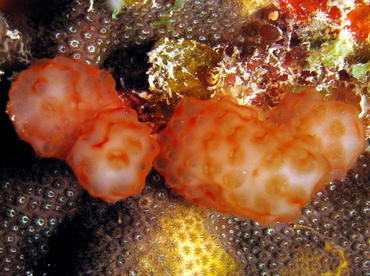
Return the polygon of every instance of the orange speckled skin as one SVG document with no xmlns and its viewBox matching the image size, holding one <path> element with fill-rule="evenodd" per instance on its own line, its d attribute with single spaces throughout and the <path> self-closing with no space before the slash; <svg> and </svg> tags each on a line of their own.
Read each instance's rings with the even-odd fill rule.
<svg viewBox="0 0 370 276">
<path fill-rule="evenodd" d="M 327 159 L 330 165 L 330 174 L 328 181 L 334 179 L 339 179 L 346 176 L 348 169 L 352 168 L 355 164 L 358 156 L 365 150 L 366 142 L 364 138 L 364 126 L 358 118 L 356 107 L 337 101 L 324 101 L 317 91 L 311 88 L 299 94 L 288 94 L 279 105 L 272 113 L 269 120 L 298 133 L 311 135 L 315 140 L 315 144 Z"/>
<path fill-rule="evenodd" d="M 87 122 L 99 110 L 110 105 L 123 105 L 115 89 L 115 81 L 109 73 L 87 64 L 83 61 L 78 61 L 62 57 L 58 57 L 54 59 L 45 59 L 37 61 L 28 69 L 21 72 L 13 84 L 9 93 L 9 102 L 7 108 L 7 112 L 13 123 L 20 138 L 31 144 L 37 154 L 42 157 L 50 157 L 64 159 L 77 138 L 81 125 Z"/>
<path fill-rule="evenodd" d="M 92 125 L 88 128 L 81 131 L 80 135 L 67 157 L 67 161 L 77 176 L 79 182 L 92 196 L 100 198 L 109 203 L 114 203 L 121 199 L 141 192 L 145 184 L 145 179 L 151 168 L 153 160 L 157 155 L 159 151 L 156 141 L 151 137 L 149 128 L 145 124 L 138 121 L 136 112 L 132 109 L 127 107 L 125 108 L 105 109 L 96 116 Z"/>
<path fill-rule="evenodd" d="M 139 122 L 135 111 L 125 105 L 115 90 L 115 82 L 112 76 L 106 71 L 100 70 L 82 61 L 77 61 L 62 57 L 58 57 L 51 60 L 47 59 L 41 60 L 35 63 L 27 70 L 20 73 L 10 90 L 7 111 L 12 120 L 18 134 L 20 138 L 30 143 L 37 154 L 42 157 L 66 159 L 76 175 L 80 183 L 91 195 L 112 203 L 141 191 L 145 184 L 145 178 L 151 168 L 154 157 L 158 154 L 158 145 L 152 137 L 150 128 L 143 123 Z"/>
<path fill-rule="evenodd" d="M 345 104 L 337 102 L 325 102 L 315 90 L 307 90 L 300 94 L 291 94 L 284 99 L 281 106 L 277 107 L 266 121 L 259 121 L 257 112 L 251 108 L 237 105 L 233 99 L 229 97 L 204 101 L 188 98 L 179 103 L 172 119 L 158 137 L 160 152 L 154 163 L 156 168 L 165 178 L 169 186 L 185 197 L 205 207 L 211 207 L 221 212 L 232 213 L 245 218 L 251 218 L 264 223 L 279 221 L 285 222 L 294 220 L 299 214 L 300 208 L 306 204 L 314 191 L 322 187 L 326 182 L 344 175 L 353 165 L 358 156 L 365 148 L 362 125 L 355 110 Z M 332 134 L 336 133 L 337 137 L 327 140 Z M 342 122 L 339 127 L 335 127 L 335 122 Z"/>
</svg>

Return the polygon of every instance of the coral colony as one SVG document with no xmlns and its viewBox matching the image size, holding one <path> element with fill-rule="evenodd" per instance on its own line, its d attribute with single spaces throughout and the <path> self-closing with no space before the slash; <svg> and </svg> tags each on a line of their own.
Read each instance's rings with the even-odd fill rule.
<svg viewBox="0 0 370 276">
<path fill-rule="evenodd" d="M 30 144 L 37 156 L 30 167 L 5 166 L 1 177 L 2 239 L 0 270 L 5 275 L 206 275 L 370 275 L 369 216 L 370 199 L 367 142 L 369 138 L 370 46 L 370 6 L 366 1 L 226 0 L 122 0 L 114 1 L 92 0 L 61 0 L 50 6 L 47 13 L 25 5 L 21 13 L 22 20 L 14 20 L 14 7 L 0 1 L 1 30 L 0 69 L 5 76 L 13 75 L 5 110 L 14 126 L 18 138 Z"/>
</svg>

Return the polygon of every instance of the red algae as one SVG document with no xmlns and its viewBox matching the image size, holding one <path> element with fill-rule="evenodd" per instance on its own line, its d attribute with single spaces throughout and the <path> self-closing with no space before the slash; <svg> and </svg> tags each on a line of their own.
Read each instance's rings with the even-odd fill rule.
<svg viewBox="0 0 370 276">
<path fill-rule="evenodd" d="M 341 7 L 339 3 L 336 5 L 328 1 L 312 0 L 279 0 L 283 11 L 295 20 L 304 24 L 309 24 L 314 17 L 313 14 L 318 11 L 321 11 L 327 18 L 330 22 L 330 24 L 334 24 L 346 26 L 352 33 L 355 38 L 363 41 L 367 39 L 370 33 L 370 26 L 369 22 L 370 14 L 370 5 L 361 1 L 356 1 L 354 8 L 349 9 L 348 7 Z M 349 19 L 349 25 L 345 20 L 345 19 Z"/>
<path fill-rule="evenodd" d="M 284 12 L 288 14 L 293 18 L 298 21 L 302 23 L 309 23 L 312 18 L 312 13 L 317 11 L 321 11 L 325 13 L 333 22 L 339 22 L 341 15 L 341 10 L 336 6 L 328 5 L 328 1 L 316 0 L 280 0 L 280 3 Z"/>
<path fill-rule="evenodd" d="M 359 39 L 363 40 L 367 39 L 370 33 L 370 5 L 368 4 L 362 3 L 357 5 L 355 9 L 351 11 L 348 15 L 348 18 L 351 22 L 350 27 L 349 27 L 355 37 Z"/>
</svg>

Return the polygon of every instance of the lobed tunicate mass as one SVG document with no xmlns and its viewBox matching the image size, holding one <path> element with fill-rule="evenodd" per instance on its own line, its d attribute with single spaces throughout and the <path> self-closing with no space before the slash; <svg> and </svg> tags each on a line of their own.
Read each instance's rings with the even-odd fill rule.
<svg viewBox="0 0 370 276">
<path fill-rule="evenodd" d="M 184 197 L 202 206 L 211 208 L 224 213 L 232 213 L 244 218 L 250 218 L 265 223 L 293 221 L 298 215 L 299 211 L 309 200 L 313 192 L 321 188 L 325 183 L 344 177 L 349 169 L 353 167 L 357 158 L 366 147 L 363 127 L 355 108 L 340 102 L 324 101 L 317 91 L 308 89 L 300 93 L 287 95 L 266 120 L 262 121 L 254 109 L 236 104 L 232 97 L 224 97 L 203 101 L 192 98 L 186 98 L 179 103 L 166 127 L 158 136 L 160 152 L 153 165 L 164 177 L 171 188 Z"/>
<path fill-rule="evenodd" d="M 366 1 L 316 1 L 282 0 L 276 1 L 212 0 L 206 1 L 186 0 L 126 1 L 116 18 L 112 20 L 112 11 L 104 1 L 56 0 L 32 0 L 0 1 L 2 35 L 0 36 L 1 80 L 0 106 L 3 111 L 0 115 L 0 162 L 2 183 L 11 183 L 0 187 L 1 228 L 0 275 L 103 275 L 161 275 L 166 272 L 172 275 L 221 273 L 235 275 L 369 275 L 369 153 L 365 152 L 345 178 L 331 182 L 315 193 L 294 222 L 263 226 L 253 220 L 241 218 L 198 207 L 171 192 L 158 172 L 152 171 L 148 177 L 143 193 L 112 205 L 91 197 L 80 189 L 75 178 L 62 162 L 52 159 L 35 160 L 31 147 L 18 139 L 5 110 L 11 80 L 34 59 L 53 58 L 57 55 L 84 60 L 112 73 L 120 94 L 127 104 L 137 111 L 139 119 L 151 125 L 155 134 L 162 130 L 170 117 L 158 117 L 150 101 L 152 94 L 169 93 L 166 89 L 150 90 L 146 72 L 151 66 L 147 55 L 160 39 L 168 38 L 174 46 L 181 38 L 190 45 L 189 50 L 207 48 L 211 52 L 216 51 L 220 59 L 196 76 L 202 80 L 202 91 L 212 91 L 212 95 L 231 95 L 241 104 L 256 107 L 264 120 L 289 92 L 298 93 L 309 87 L 315 87 L 326 100 L 337 100 L 352 105 L 357 111 L 369 134 L 369 75 L 366 67 L 370 59 L 367 21 L 369 6 Z M 45 208 L 56 206 L 55 210 L 31 210 L 28 205 L 22 207 L 14 200 L 18 198 L 46 202 Z M 54 201 L 52 191 L 59 196 L 65 192 L 72 197 L 70 206 Z M 20 188 L 22 184 L 39 188 L 43 196 Z M 171 61 L 175 63 L 189 58 L 186 51 Z M 200 233 L 205 242 L 200 245 L 194 232 Z M 152 82 L 167 78 L 166 74 L 158 74 Z M 68 188 L 57 190 L 62 179 Z M 175 54 L 170 46 L 166 55 Z M 210 266 L 197 266 L 198 261 Z M 55 224 L 56 217 L 62 218 Z"/>
</svg>

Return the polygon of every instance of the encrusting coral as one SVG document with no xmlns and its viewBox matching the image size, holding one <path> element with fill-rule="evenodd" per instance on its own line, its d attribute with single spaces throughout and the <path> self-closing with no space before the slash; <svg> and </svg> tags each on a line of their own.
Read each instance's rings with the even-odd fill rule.
<svg viewBox="0 0 370 276">
<path fill-rule="evenodd" d="M 335 181 L 316 193 L 307 205 L 303 208 L 299 217 L 294 223 L 281 223 L 264 226 L 250 219 L 244 220 L 231 215 L 223 215 L 210 209 L 203 209 L 173 194 L 165 187 L 163 177 L 155 170 L 149 174 L 143 193 L 113 205 L 92 199 L 83 194 L 70 170 L 59 160 L 36 162 L 34 168 L 3 170 L 1 176 L 2 212 L 0 233 L 3 238 L 0 268 L 4 275 L 22 274 L 26 273 L 62 275 L 100 275 L 104 274 L 119 275 L 186 275 L 183 273 L 208 273 L 215 276 L 218 271 L 224 275 L 292 275 L 365 275 L 370 272 L 368 257 L 370 251 L 369 240 L 369 153 L 365 152 L 359 159 L 355 167 L 344 179 Z M 46 203 L 53 208 L 46 212 L 39 206 L 30 214 L 28 205 L 19 204 L 15 197 L 25 197 L 30 204 L 35 201 L 42 205 Z M 62 205 L 59 196 L 67 197 L 67 201 Z"/>
</svg>

